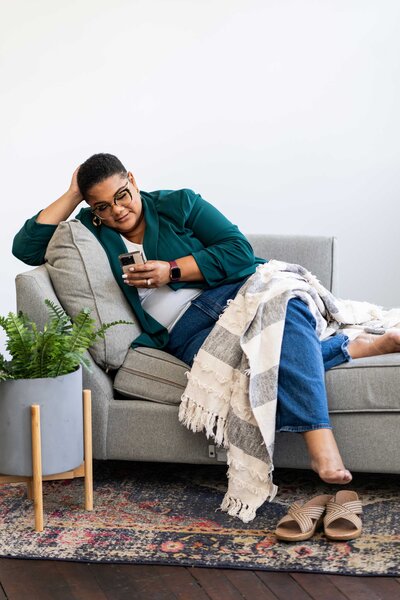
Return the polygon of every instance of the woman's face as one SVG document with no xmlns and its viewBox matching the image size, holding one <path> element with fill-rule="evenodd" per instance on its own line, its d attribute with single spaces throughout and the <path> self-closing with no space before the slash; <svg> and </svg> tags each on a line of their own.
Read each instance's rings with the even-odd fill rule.
<svg viewBox="0 0 400 600">
<path fill-rule="evenodd" d="M 139 191 L 132 173 L 128 172 L 127 176 L 116 174 L 91 187 L 88 191 L 85 199 L 96 215 L 100 217 L 102 222 L 105 225 L 116 230 L 123 235 L 134 231 L 142 223 L 142 204 Z"/>
</svg>

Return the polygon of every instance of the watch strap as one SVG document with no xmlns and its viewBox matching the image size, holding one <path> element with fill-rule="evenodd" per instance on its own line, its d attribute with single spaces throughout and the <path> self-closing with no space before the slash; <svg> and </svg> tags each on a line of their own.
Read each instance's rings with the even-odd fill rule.
<svg viewBox="0 0 400 600">
<path fill-rule="evenodd" d="M 170 280 L 176 282 L 180 280 L 181 276 L 181 272 L 180 268 L 175 260 L 171 260 L 173 261 L 168 261 L 170 266 Z"/>
</svg>

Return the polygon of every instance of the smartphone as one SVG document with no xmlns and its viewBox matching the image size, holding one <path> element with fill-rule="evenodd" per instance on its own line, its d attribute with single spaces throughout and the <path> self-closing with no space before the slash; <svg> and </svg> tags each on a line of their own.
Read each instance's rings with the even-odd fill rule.
<svg viewBox="0 0 400 600">
<path fill-rule="evenodd" d="M 130 266 L 137 264 L 143 264 L 146 262 L 143 253 L 139 250 L 130 252 L 119 255 L 118 258 L 122 268 L 123 272 L 127 272 Z"/>
<path fill-rule="evenodd" d="M 377 335 L 383 335 L 386 331 L 387 330 L 383 327 L 364 327 L 364 330 L 365 332 Z"/>
</svg>

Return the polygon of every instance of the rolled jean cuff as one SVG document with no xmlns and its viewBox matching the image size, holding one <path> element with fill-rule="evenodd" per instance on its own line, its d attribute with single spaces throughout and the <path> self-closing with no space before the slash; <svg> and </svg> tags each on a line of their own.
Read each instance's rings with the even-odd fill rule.
<svg viewBox="0 0 400 600">
<path fill-rule="evenodd" d="M 334 367 L 349 361 L 353 360 L 351 356 L 348 351 L 348 347 L 350 340 L 348 336 L 344 334 L 337 334 L 330 339 L 329 348 L 324 357 L 324 352 L 325 348 L 323 349 L 324 363 L 324 370 L 327 371 Z"/>
<path fill-rule="evenodd" d="M 348 346 L 350 342 L 350 338 L 347 335 L 341 334 L 344 339 L 342 344 L 341 346 L 341 350 L 347 362 L 353 360 L 351 356 L 348 351 Z"/>
<path fill-rule="evenodd" d="M 299 433 L 316 430 L 319 429 L 333 429 L 331 425 L 330 424 L 323 423 L 321 424 L 306 426 L 284 426 L 276 430 L 278 432 L 290 432 Z"/>
</svg>

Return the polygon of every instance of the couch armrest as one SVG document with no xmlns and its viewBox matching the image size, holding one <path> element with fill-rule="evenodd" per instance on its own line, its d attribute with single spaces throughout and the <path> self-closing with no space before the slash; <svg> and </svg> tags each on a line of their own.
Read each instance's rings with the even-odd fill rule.
<svg viewBox="0 0 400 600">
<path fill-rule="evenodd" d="M 17 310 L 26 313 L 37 325 L 41 330 L 48 319 L 48 313 L 47 308 L 44 302 L 46 298 L 60 305 L 60 303 L 56 295 L 47 271 L 45 264 L 28 271 L 17 275 L 15 280 L 16 290 Z"/>
</svg>

